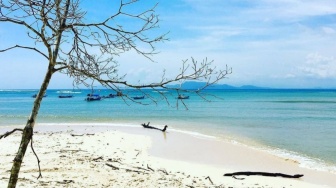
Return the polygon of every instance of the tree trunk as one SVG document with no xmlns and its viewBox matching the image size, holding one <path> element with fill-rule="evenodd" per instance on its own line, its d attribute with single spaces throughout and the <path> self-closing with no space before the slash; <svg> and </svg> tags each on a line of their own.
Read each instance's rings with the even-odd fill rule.
<svg viewBox="0 0 336 188">
<path fill-rule="evenodd" d="M 15 158 L 14 157 L 13 165 L 11 170 L 11 174 L 10 179 L 8 184 L 8 188 L 15 188 L 17 182 L 20 169 L 26 150 L 31 139 L 33 132 L 33 127 L 29 124 L 27 124 L 24 129 L 23 131 L 21 143 L 19 149 Z"/>
<path fill-rule="evenodd" d="M 33 134 L 33 131 L 36 119 L 40 106 L 41 102 L 46 91 L 52 76 L 53 72 L 53 66 L 50 65 L 47 72 L 43 82 L 41 86 L 40 90 L 35 99 L 31 114 L 29 118 L 23 131 L 21 142 L 16 156 L 13 161 L 12 170 L 11 168 L 11 173 L 8 185 L 8 188 L 15 188 L 16 186 L 22 162 L 28 146 Z"/>
</svg>

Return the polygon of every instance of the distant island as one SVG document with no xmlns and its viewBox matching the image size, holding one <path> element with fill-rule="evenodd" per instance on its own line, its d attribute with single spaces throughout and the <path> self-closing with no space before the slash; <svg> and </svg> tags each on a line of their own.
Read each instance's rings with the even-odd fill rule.
<svg viewBox="0 0 336 188">
<path fill-rule="evenodd" d="M 252 85 L 246 85 L 238 87 L 229 85 L 227 84 L 216 84 L 209 86 L 204 89 L 217 89 L 215 90 L 222 89 L 270 89 L 270 88 L 254 86 Z M 168 87 L 173 88 L 179 88 L 189 90 L 194 90 L 202 88 L 206 85 L 206 82 L 198 82 L 190 81 L 182 84 L 169 85 Z"/>
<path fill-rule="evenodd" d="M 215 84 L 205 88 L 205 90 L 303 90 L 336 90 L 336 88 L 323 88 L 319 87 L 313 88 L 281 88 L 261 87 L 252 85 L 234 86 L 226 84 Z M 170 85 L 167 87 L 174 88 L 179 88 L 187 90 L 195 90 L 203 88 L 206 84 L 206 82 L 189 81 L 181 84 L 179 84 Z"/>
</svg>

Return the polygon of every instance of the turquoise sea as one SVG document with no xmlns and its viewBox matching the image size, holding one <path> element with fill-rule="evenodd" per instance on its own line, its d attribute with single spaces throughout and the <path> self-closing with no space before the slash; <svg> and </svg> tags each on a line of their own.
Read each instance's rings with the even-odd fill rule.
<svg viewBox="0 0 336 188">
<path fill-rule="evenodd" d="M 164 93 L 167 98 L 162 98 L 159 92 L 151 90 L 144 91 L 159 101 L 155 103 L 148 98 L 138 101 L 147 104 L 142 105 L 120 97 L 89 102 L 83 100 L 91 90 L 47 90 L 47 96 L 43 100 L 37 121 L 38 125 L 49 125 L 56 126 L 60 124 L 73 125 L 81 124 L 104 125 L 114 126 L 118 125 L 127 126 L 141 126 L 141 123 L 150 122 L 154 126 L 162 127 L 167 124 L 170 129 L 197 135 L 226 140 L 265 150 L 274 154 L 299 161 L 303 167 L 336 172 L 336 90 L 265 89 L 259 90 L 246 90 L 207 90 L 202 93 L 207 95 L 208 102 L 194 94 L 188 94 L 191 98 L 183 101 L 189 109 L 184 108 L 182 103 L 176 99 L 177 94 L 171 91 Z M 38 90 L 0 90 L 0 126 L 24 126 L 33 104 L 34 98 L 30 97 Z M 75 97 L 62 99 L 58 98 L 61 92 L 71 93 Z M 140 94 L 130 90 L 124 90 L 130 96 L 135 96 Z M 100 95 L 107 95 L 112 92 L 108 90 L 99 90 Z"/>
</svg>

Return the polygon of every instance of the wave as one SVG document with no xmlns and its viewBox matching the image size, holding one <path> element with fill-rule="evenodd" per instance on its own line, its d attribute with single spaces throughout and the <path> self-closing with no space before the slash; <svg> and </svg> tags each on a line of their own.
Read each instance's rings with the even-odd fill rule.
<svg viewBox="0 0 336 188">
<path fill-rule="evenodd" d="M 317 158 L 313 158 L 302 154 L 277 148 L 258 148 L 266 152 L 284 159 L 287 161 L 291 161 L 298 164 L 300 167 L 314 170 L 323 171 L 324 171 L 336 174 L 336 168 L 335 164 L 329 164 L 326 162 L 322 160 Z"/>
<path fill-rule="evenodd" d="M 0 114 L 0 118 L 27 118 L 30 116 L 26 115 L 19 115 L 5 114 Z"/>
<path fill-rule="evenodd" d="M 336 103 L 336 101 L 326 101 L 312 100 L 313 101 L 307 100 L 286 100 L 282 101 L 272 101 L 270 102 L 281 103 L 318 103 L 325 104 Z"/>
<path fill-rule="evenodd" d="M 60 94 L 64 93 L 62 94 L 67 93 L 81 93 L 83 92 L 75 91 L 58 91 L 55 93 L 62 93 Z"/>
<path fill-rule="evenodd" d="M 151 92 L 158 93 L 168 93 L 170 91 L 153 91 Z"/>
<path fill-rule="evenodd" d="M 0 89 L 0 92 L 17 92 L 15 93 L 24 92 L 35 92 L 39 90 L 21 90 L 13 89 L 15 90 L 7 89 Z"/>
<path fill-rule="evenodd" d="M 171 128 L 170 130 L 172 131 L 181 133 L 190 135 L 198 138 L 213 139 L 218 139 L 214 136 L 212 136 L 204 134 L 198 132 L 190 131 L 186 131 L 182 130 L 174 129 Z"/>
</svg>

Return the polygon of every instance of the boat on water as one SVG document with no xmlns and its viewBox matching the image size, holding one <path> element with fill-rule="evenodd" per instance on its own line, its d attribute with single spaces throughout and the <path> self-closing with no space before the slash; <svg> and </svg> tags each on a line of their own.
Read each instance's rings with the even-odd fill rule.
<svg viewBox="0 0 336 188">
<path fill-rule="evenodd" d="M 72 95 L 60 95 L 57 97 L 62 98 L 72 98 L 74 96 Z"/>
<path fill-rule="evenodd" d="M 183 95 L 178 95 L 177 99 L 189 99 L 189 96 Z"/>
<path fill-rule="evenodd" d="M 31 98 L 36 98 L 37 96 L 37 94 L 35 94 L 31 96 L 33 97 Z M 44 96 L 43 94 L 43 97 L 47 97 L 46 93 Z"/>
<path fill-rule="evenodd" d="M 116 94 L 112 94 L 112 93 L 106 96 L 101 97 L 103 98 L 113 98 L 117 96 Z"/>
<path fill-rule="evenodd" d="M 73 93 L 75 92 L 72 91 L 60 91 L 56 92 L 59 93 L 58 98 L 73 98 L 74 97 Z"/>
<path fill-rule="evenodd" d="M 86 98 L 84 99 L 87 101 L 98 101 L 102 99 L 102 97 L 98 94 L 88 94 Z"/>
<path fill-rule="evenodd" d="M 135 99 L 133 100 L 138 100 L 143 99 L 146 97 L 144 96 L 136 96 L 131 98 Z"/>
</svg>

